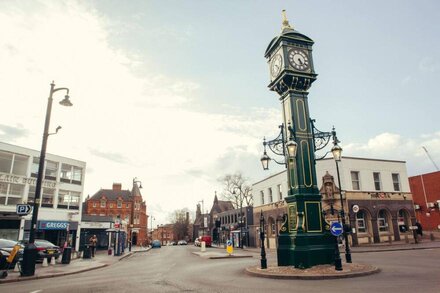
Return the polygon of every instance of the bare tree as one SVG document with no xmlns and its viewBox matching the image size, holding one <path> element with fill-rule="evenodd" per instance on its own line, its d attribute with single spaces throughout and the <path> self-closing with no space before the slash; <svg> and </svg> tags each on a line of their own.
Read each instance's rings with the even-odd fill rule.
<svg viewBox="0 0 440 293">
<path fill-rule="evenodd" d="M 223 183 L 222 197 L 226 199 L 231 201 L 236 208 L 240 207 L 240 202 L 244 206 L 253 205 L 252 188 L 248 183 L 246 178 L 239 172 L 234 174 L 227 174 L 218 180 Z"/>
<path fill-rule="evenodd" d="M 189 234 L 189 211 L 187 208 L 183 208 L 185 209 L 176 210 L 171 214 L 170 218 L 172 225 L 173 223 L 174 240 L 188 240 Z"/>
</svg>

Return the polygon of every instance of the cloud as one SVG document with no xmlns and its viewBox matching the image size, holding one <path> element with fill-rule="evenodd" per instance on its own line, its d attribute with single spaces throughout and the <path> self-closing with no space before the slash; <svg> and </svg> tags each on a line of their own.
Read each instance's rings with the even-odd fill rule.
<svg viewBox="0 0 440 293">
<path fill-rule="evenodd" d="M 108 160 L 113 161 L 117 163 L 128 163 L 129 161 L 125 156 L 119 153 L 113 152 L 107 152 L 91 148 L 90 151 L 90 153 L 98 157 L 100 157 Z"/>
<path fill-rule="evenodd" d="M 423 72 L 432 73 L 438 70 L 438 63 L 437 61 L 430 57 L 425 57 L 419 61 L 419 70 Z"/>
<path fill-rule="evenodd" d="M 0 124 L 0 139 L 4 141 L 14 141 L 20 138 L 26 137 L 29 133 L 27 129 L 24 129 L 22 125 L 19 125 L 15 126 L 17 127 Z"/>
</svg>

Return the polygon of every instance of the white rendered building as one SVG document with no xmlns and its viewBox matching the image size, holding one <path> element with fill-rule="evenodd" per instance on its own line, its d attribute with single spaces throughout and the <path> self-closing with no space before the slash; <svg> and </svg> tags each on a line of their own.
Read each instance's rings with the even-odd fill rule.
<svg viewBox="0 0 440 293">
<path fill-rule="evenodd" d="M 86 163 L 81 161 L 46 153 L 46 161 L 41 194 L 36 234 L 36 239 L 44 239 L 61 246 L 68 240 L 77 251 L 79 246 L 80 226 Z M 21 217 L 16 214 L 16 205 L 27 203 L 33 206 L 35 193 L 40 151 L 35 150 L 0 142 L 0 238 L 16 240 L 28 240 L 32 213 L 26 216 Z"/>
</svg>

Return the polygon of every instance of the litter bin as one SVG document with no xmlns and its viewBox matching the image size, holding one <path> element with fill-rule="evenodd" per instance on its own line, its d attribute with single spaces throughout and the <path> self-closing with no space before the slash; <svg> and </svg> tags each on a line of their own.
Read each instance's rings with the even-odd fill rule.
<svg viewBox="0 0 440 293">
<path fill-rule="evenodd" d="M 90 259 L 91 257 L 91 252 L 90 247 L 91 246 L 87 245 L 84 247 L 83 258 L 84 259 Z"/>
<path fill-rule="evenodd" d="M 63 249 L 62 259 L 61 263 L 64 264 L 70 264 L 71 258 L 71 252 L 72 248 L 71 247 L 67 247 Z"/>
</svg>

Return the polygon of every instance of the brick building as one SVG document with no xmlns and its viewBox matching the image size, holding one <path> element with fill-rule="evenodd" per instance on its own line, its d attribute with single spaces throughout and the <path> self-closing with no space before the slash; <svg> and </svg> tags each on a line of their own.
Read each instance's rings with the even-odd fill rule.
<svg viewBox="0 0 440 293">
<path fill-rule="evenodd" d="M 131 240 L 133 245 L 147 245 L 148 239 L 147 237 L 148 233 L 147 229 L 148 218 L 146 210 L 146 204 L 141 195 L 137 182 L 134 179 L 132 190 L 122 190 L 122 185 L 118 183 L 114 183 L 112 189 L 102 189 L 86 200 L 86 209 L 85 214 L 99 216 L 111 216 L 115 220 L 119 219 L 121 221 L 125 222 L 127 226 L 127 238 L 129 239 L 131 234 Z"/>
<path fill-rule="evenodd" d="M 416 218 L 421 224 L 424 230 L 440 232 L 440 212 L 439 208 L 440 202 L 440 171 L 435 172 L 409 177 L 409 182 L 416 212 Z"/>
<path fill-rule="evenodd" d="M 156 229 L 152 232 L 153 236 L 153 240 L 158 240 L 160 241 L 162 245 L 166 245 L 173 241 L 175 242 L 177 241 L 174 236 L 174 232 L 173 225 L 171 224 L 166 224 L 164 225 L 158 225 Z"/>
</svg>

